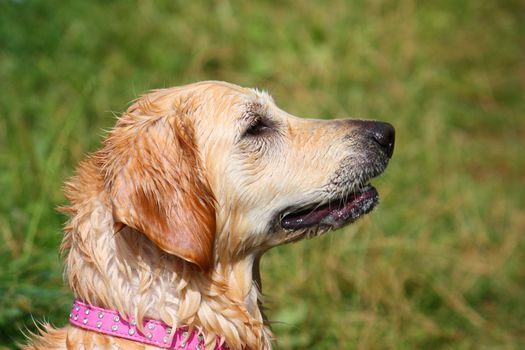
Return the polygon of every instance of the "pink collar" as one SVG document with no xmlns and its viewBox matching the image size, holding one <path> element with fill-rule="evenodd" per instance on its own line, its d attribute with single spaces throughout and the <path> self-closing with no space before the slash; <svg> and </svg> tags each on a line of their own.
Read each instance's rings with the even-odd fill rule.
<svg viewBox="0 0 525 350">
<path fill-rule="evenodd" d="M 144 319 L 144 335 L 138 328 L 135 320 L 131 318 L 129 322 L 125 320 L 115 311 L 102 308 L 86 304 L 75 299 L 69 319 L 71 324 L 77 327 L 105 334 L 123 338 L 168 349 L 204 350 L 204 337 L 202 333 L 194 330 L 190 334 L 186 327 L 179 327 L 173 332 L 172 328 L 163 322 L 149 319 Z M 215 350 L 228 350 L 228 347 L 217 339 Z"/>
</svg>

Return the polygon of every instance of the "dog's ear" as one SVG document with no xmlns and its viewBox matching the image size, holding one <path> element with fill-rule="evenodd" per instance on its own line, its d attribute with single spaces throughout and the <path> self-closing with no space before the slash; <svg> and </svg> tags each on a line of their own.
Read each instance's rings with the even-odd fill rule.
<svg viewBox="0 0 525 350">
<path fill-rule="evenodd" d="M 211 262 L 216 228 L 214 198 L 209 185 L 204 175 L 194 138 L 193 122 L 183 110 L 175 108 L 171 115 L 164 115 L 147 103 L 143 105 L 139 102 L 132 106 L 120 119 L 105 141 L 103 150 L 105 183 L 113 208 L 113 216 L 116 227 L 123 224 L 142 232 L 161 249 L 197 265 L 203 270 L 207 270 Z"/>
</svg>

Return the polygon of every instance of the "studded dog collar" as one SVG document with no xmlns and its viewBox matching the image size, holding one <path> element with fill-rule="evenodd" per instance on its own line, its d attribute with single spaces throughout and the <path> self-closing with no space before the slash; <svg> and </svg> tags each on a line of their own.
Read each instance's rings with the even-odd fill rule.
<svg viewBox="0 0 525 350">
<path fill-rule="evenodd" d="M 71 312 L 69 320 L 72 325 L 84 329 L 148 344 L 167 349 L 205 350 L 203 333 L 196 331 L 189 332 L 187 327 L 181 327 L 174 329 L 161 321 L 146 319 L 143 322 L 144 334 L 138 329 L 136 320 L 132 318 L 126 320 L 114 310 L 109 310 L 87 304 L 75 299 Z M 214 349 L 217 350 L 226 350 L 230 349 L 224 344 L 220 344 L 219 338 Z"/>
</svg>

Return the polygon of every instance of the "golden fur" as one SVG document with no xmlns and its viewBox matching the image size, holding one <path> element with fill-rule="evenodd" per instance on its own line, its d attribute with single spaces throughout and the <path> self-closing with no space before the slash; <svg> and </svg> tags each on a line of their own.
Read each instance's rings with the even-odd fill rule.
<svg viewBox="0 0 525 350">
<path fill-rule="evenodd" d="M 272 334 L 261 311 L 261 299 L 258 263 L 260 257 L 267 249 L 280 244 L 320 234 L 327 229 L 304 230 L 292 233 L 276 229 L 269 235 L 276 209 L 292 204 L 323 200 L 363 184 L 368 169 L 344 166 L 349 161 L 359 163 L 361 149 L 356 134 L 357 126 L 349 121 L 325 121 L 296 118 L 277 108 L 268 94 L 220 82 L 203 82 L 186 86 L 155 91 L 138 99 L 123 115 L 105 139 L 101 148 L 80 164 L 74 177 L 66 183 L 65 194 L 71 204 L 62 210 L 70 216 L 61 249 L 65 257 L 65 277 L 75 297 L 94 305 L 116 310 L 123 315 L 154 318 L 174 326 L 188 325 L 205 333 L 208 348 L 212 348 L 216 336 L 220 336 L 232 349 L 271 349 Z M 149 349 L 154 347 L 67 326 L 58 330 L 47 325 L 24 349 L 114 349 Z M 243 137 L 243 130 L 260 114 L 267 115 L 276 131 L 270 142 L 264 133 L 255 137 Z"/>
</svg>

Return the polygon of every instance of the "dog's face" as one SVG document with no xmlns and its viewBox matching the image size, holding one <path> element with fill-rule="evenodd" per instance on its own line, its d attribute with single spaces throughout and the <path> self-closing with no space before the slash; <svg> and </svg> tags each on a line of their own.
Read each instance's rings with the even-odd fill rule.
<svg viewBox="0 0 525 350">
<path fill-rule="evenodd" d="M 389 124 L 355 120 L 337 120 L 327 121 L 297 118 L 279 109 L 267 94 L 224 83 L 205 82 L 181 88 L 156 92 L 131 107 L 127 114 L 133 118 L 123 117 L 106 142 L 107 154 L 116 150 L 115 143 L 122 143 L 118 130 L 128 130 L 138 123 L 143 126 L 126 138 L 125 146 L 119 148 L 120 156 L 105 160 L 107 184 L 114 208 L 115 220 L 142 231 L 163 249 L 206 268 L 212 260 L 229 259 L 252 253 L 260 253 L 273 246 L 307 237 L 311 237 L 348 224 L 372 210 L 378 200 L 378 194 L 368 181 L 384 171 L 394 148 L 394 130 Z M 157 116 L 154 123 L 147 123 L 153 112 Z"/>
</svg>

